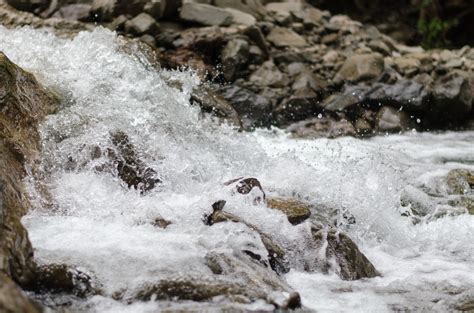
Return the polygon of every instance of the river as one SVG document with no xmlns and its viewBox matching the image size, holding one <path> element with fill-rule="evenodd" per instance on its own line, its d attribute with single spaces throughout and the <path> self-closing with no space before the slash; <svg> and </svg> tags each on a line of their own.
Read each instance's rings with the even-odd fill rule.
<svg viewBox="0 0 474 313">
<path fill-rule="evenodd" d="M 125 303 L 113 300 L 111 295 L 120 290 L 135 290 L 144 283 L 168 277 L 210 275 L 203 257 L 210 251 L 238 250 L 250 247 L 256 251 L 265 251 L 262 242 L 251 231 L 236 223 L 224 223 L 210 227 L 203 224 L 202 219 L 216 200 L 225 199 L 233 204 L 229 210 L 262 229 L 290 251 L 292 269 L 283 278 L 300 294 L 304 307 L 320 312 L 447 312 L 455 304 L 474 295 L 474 216 L 453 210 L 438 218 L 435 211 L 446 207 L 426 202 L 434 211 L 415 223 L 413 219 L 402 215 L 401 197 L 411 190 L 437 190 L 443 196 L 443 178 L 452 169 L 461 168 L 474 169 L 474 132 L 419 133 L 413 132 L 362 140 L 353 138 L 306 140 L 291 139 L 284 131 L 275 129 L 241 133 L 200 113 L 199 108 L 189 103 L 191 89 L 198 84 L 198 78 L 192 72 L 154 71 L 141 59 L 122 52 L 115 34 L 102 28 L 90 33 L 81 33 L 73 39 L 60 39 L 49 32 L 24 28 L 10 31 L 0 26 L 0 48 L 13 62 L 34 73 L 43 84 L 55 90 L 63 99 L 60 111 L 41 124 L 42 154 L 26 180 L 35 208 L 24 218 L 38 261 L 73 264 L 92 274 L 104 293 L 84 300 L 74 300 L 73 308 L 87 312 L 154 312 L 159 308 L 193 307 L 193 303 L 147 302 Z M 303 271 L 302 265 L 309 222 L 294 226 L 279 211 L 233 199 L 222 183 L 241 176 L 257 177 L 268 195 L 303 198 L 316 206 L 336 208 L 354 216 L 356 224 L 348 224 L 339 216 L 340 227 L 346 231 L 382 275 L 376 278 L 357 281 L 342 281 L 337 275 Z M 163 183 L 146 194 L 125 187 L 122 181 L 109 173 L 95 170 L 106 161 L 104 156 L 90 158 L 98 146 L 104 152 L 110 145 L 110 132 L 124 131 L 145 163 L 157 171 Z M 172 223 L 164 230 L 150 224 L 158 215 Z M 51 199 L 46 199 L 38 190 L 38 183 L 48 188 Z M 245 309 L 268 309 L 266 303 L 253 303 Z M 183 87 L 179 90 L 166 83 L 172 80 L 179 81 Z"/>
</svg>

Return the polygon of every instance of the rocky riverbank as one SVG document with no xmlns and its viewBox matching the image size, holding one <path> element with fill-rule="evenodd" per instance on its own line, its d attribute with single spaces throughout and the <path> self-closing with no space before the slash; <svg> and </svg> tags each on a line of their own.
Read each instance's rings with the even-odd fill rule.
<svg viewBox="0 0 474 313">
<path fill-rule="evenodd" d="M 62 22 L 77 30 L 90 28 L 95 22 L 126 36 L 137 38 L 150 45 L 158 54 L 162 66 L 166 68 L 192 68 L 202 77 L 207 91 L 193 98 L 204 109 L 226 118 L 244 129 L 274 126 L 285 128 L 296 137 L 312 138 L 319 137 L 357 136 L 362 137 L 411 130 L 473 129 L 474 65 L 474 49 L 467 46 L 457 50 L 430 50 L 402 45 L 372 27 L 367 27 L 343 15 L 332 15 L 327 11 L 322 11 L 302 1 L 277 2 L 259 1 L 244 2 L 236 1 L 143 1 L 126 2 L 114 1 L 84 1 L 79 4 L 71 4 L 66 1 L 32 1 L 7 1 L 19 9 L 28 10 L 46 19 L 44 23 L 63 30 Z M 13 24 L 40 24 L 38 18 L 29 17 L 26 22 Z"/>
</svg>

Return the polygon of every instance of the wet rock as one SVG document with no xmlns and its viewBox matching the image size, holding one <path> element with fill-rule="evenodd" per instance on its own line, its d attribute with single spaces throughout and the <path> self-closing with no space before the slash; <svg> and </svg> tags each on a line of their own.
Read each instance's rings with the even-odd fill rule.
<svg viewBox="0 0 474 313">
<path fill-rule="evenodd" d="M 323 138 L 325 137 L 330 138 L 334 138 L 344 136 L 355 136 L 356 132 L 353 125 L 345 118 L 338 119 L 327 116 L 323 116 L 320 118 L 318 117 L 309 119 L 299 122 L 292 124 L 286 129 L 291 132 L 292 136 L 296 138 L 306 138 L 304 139 Z"/>
<path fill-rule="evenodd" d="M 382 55 L 375 53 L 370 54 L 361 54 L 352 56 L 347 59 L 344 63 L 342 67 L 336 75 L 335 80 L 338 80 L 354 82 L 372 80 L 378 78 L 382 73 L 384 69 L 384 61 Z"/>
<path fill-rule="evenodd" d="M 339 111 L 345 111 L 349 109 L 363 100 L 363 91 L 359 89 L 347 88 L 344 92 L 336 93 L 331 95 L 324 100 L 321 105 L 325 110 L 336 112 Z"/>
<path fill-rule="evenodd" d="M 283 48 L 286 47 L 304 47 L 308 44 L 305 39 L 292 30 L 287 28 L 281 27 L 276 27 L 272 29 L 266 39 L 274 45 L 274 46 Z"/>
<path fill-rule="evenodd" d="M 379 103 L 390 105 L 396 107 L 402 107 L 406 110 L 412 112 L 420 112 L 426 110 L 431 99 L 431 92 L 422 84 L 414 80 L 401 79 L 393 84 L 385 84 L 379 83 L 373 84 L 371 89 L 364 94 L 364 99 L 378 104 Z"/>
<path fill-rule="evenodd" d="M 279 210 L 280 211 L 287 215 L 288 220 L 291 224 L 296 225 L 301 223 L 308 219 L 311 215 L 310 206 L 302 202 L 295 199 L 270 198 L 269 198 L 266 202 L 267 206 L 273 209 Z"/>
<path fill-rule="evenodd" d="M 263 299 L 281 309 L 293 309 L 301 307 L 301 300 L 298 293 L 294 292 L 277 274 L 264 265 L 258 260 L 244 252 L 235 252 L 231 254 L 227 253 L 219 253 L 211 252 L 206 255 L 206 263 L 213 273 L 217 275 L 224 276 L 235 281 L 242 281 L 255 295 L 266 293 Z M 258 289 L 258 293 L 254 292 Z"/>
<path fill-rule="evenodd" d="M 180 18 L 186 21 L 193 22 L 205 25 L 228 26 L 233 22 L 233 15 L 229 12 L 223 9 L 206 4 L 188 2 L 183 4 L 181 8 L 180 14 Z"/>
<path fill-rule="evenodd" d="M 436 119 L 456 118 L 460 118 L 471 112 L 473 95 L 468 79 L 458 73 L 452 73 L 442 77 L 435 81 L 433 88 L 433 98 L 432 113 Z"/>
<path fill-rule="evenodd" d="M 284 75 L 272 61 L 267 61 L 262 64 L 260 68 L 253 73 L 252 74 L 249 79 L 251 83 L 252 82 L 260 86 L 278 87 L 282 87 L 286 86 L 288 82 L 288 78 Z"/>
<path fill-rule="evenodd" d="M 40 305 L 29 299 L 25 293 L 8 277 L 2 272 L 0 272 L 0 312 L 7 313 L 39 313 L 44 312 Z"/>
<path fill-rule="evenodd" d="M 377 114 L 376 121 L 376 126 L 377 130 L 384 132 L 397 132 L 408 129 L 410 126 L 410 118 L 407 113 L 393 108 L 392 107 L 384 106 L 380 110 Z"/>
<path fill-rule="evenodd" d="M 207 112 L 212 113 L 218 117 L 226 119 L 231 122 L 235 125 L 240 127 L 241 125 L 239 114 L 230 103 L 226 100 L 225 93 L 223 96 L 219 94 L 211 88 L 204 85 L 202 85 L 197 88 L 193 89 L 191 96 L 191 101 L 197 103 L 201 107 L 203 111 Z"/>
<path fill-rule="evenodd" d="M 231 103 L 233 108 L 237 111 L 241 118 L 244 129 L 250 129 L 254 127 L 267 126 L 270 124 L 271 103 L 267 98 L 257 94 L 245 88 L 242 88 L 236 85 L 224 86 L 219 90 L 222 96 Z"/>
<path fill-rule="evenodd" d="M 264 233 L 255 226 L 243 220 L 239 217 L 230 213 L 223 211 L 225 205 L 225 201 L 218 201 L 212 205 L 213 211 L 210 215 L 205 218 L 205 223 L 210 226 L 219 223 L 224 222 L 228 222 L 241 223 L 245 225 L 250 229 L 254 231 L 259 234 L 263 244 L 268 252 L 268 258 L 270 265 L 277 273 L 284 272 L 288 271 L 286 256 L 285 251 L 277 244 L 271 239 L 271 237 Z"/>
<path fill-rule="evenodd" d="M 245 195 L 249 194 L 254 188 L 257 188 L 261 193 L 261 197 L 259 194 L 254 200 L 254 202 L 259 203 L 263 201 L 265 201 L 266 196 L 264 191 L 258 179 L 254 178 L 247 178 L 239 177 L 241 178 L 234 179 L 224 183 L 227 186 L 235 184 L 235 190 L 239 193 Z"/>
<path fill-rule="evenodd" d="M 159 30 L 159 25 L 153 17 L 146 13 L 141 13 L 125 23 L 125 32 L 138 36 L 145 34 L 156 35 Z"/>
<path fill-rule="evenodd" d="M 33 279 L 35 267 L 33 259 L 33 250 L 26 230 L 21 223 L 21 218 L 31 207 L 22 181 L 26 172 L 24 166 L 31 162 L 40 149 L 38 125 L 46 115 L 53 113 L 59 105 L 59 99 L 52 93 L 39 84 L 33 75 L 23 70 L 11 62 L 4 54 L 0 52 L 0 139 L 0 197 L 0 254 L 0 272 L 5 273 L 21 285 L 27 285 Z"/>
<path fill-rule="evenodd" d="M 191 48 L 180 48 L 173 51 L 166 51 L 161 55 L 161 59 L 164 65 L 168 68 L 175 69 L 179 69 L 188 68 L 194 70 L 202 79 L 211 78 L 215 77 L 216 73 L 213 65 L 208 63 L 206 59 L 199 54 L 198 54 Z"/>
<path fill-rule="evenodd" d="M 221 62 L 222 60 L 224 78 L 228 81 L 231 82 L 237 78 L 241 70 L 248 61 L 249 55 L 249 43 L 243 39 L 238 38 L 231 40 L 227 43 L 222 51 L 221 56 Z"/>
<path fill-rule="evenodd" d="M 466 194 L 474 192 L 474 172 L 467 169 L 454 169 L 449 172 L 447 176 L 446 181 L 448 188 L 448 194 Z"/>
<path fill-rule="evenodd" d="M 457 207 L 461 207 L 466 209 L 469 214 L 474 215 L 474 196 L 462 196 L 457 198 L 449 200 L 448 203 L 450 206 Z"/>
<path fill-rule="evenodd" d="M 158 177 L 157 173 L 154 169 L 147 167 L 139 157 L 134 146 L 130 141 L 127 134 L 121 131 L 117 131 L 112 133 L 111 134 L 111 140 L 115 148 L 115 150 L 108 151 L 108 155 L 113 161 L 119 178 L 126 183 L 129 188 L 134 188 L 140 191 L 142 194 L 155 188 L 161 181 Z"/>
<path fill-rule="evenodd" d="M 171 222 L 161 217 L 158 217 L 153 220 L 152 225 L 159 228 L 166 229 L 169 225 L 173 224 Z"/>
<path fill-rule="evenodd" d="M 372 278 L 380 275 L 373 265 L 359 249 L 355 243 L 345 234 L 336 230 L 330 229 L 320 229 L 312 227 L 313 239 L 317 249 L 322 249 L 321 253 L 325 256 L 320 260 L 318 262 L 321 269 L 326 270 L 332 269 L 344 280 L 356 280 L 364 278 Z"/>
<path fill-rule="evenodd" d="M 99 293 L 99 291 L 93 284 L 91 276 L 75 268 L 62 264 L 53 264 L 40 266 L 36 270 L 34 283 L 26 288 L 37 293 L 58 293 L 73 294 L 79 297 L 84 297 Z"/>
</svg>

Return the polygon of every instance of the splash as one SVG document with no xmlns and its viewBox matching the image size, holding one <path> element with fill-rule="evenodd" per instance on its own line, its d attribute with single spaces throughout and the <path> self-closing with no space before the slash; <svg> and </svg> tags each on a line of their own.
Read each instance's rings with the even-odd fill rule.
<svg viewBox="0 0 474 313">
<path fill-rule="evenodd" d="M 290 251 L 293 269 L 286 276 L 287 281 L 302 294 L 304 306 L 323 312 L 342 311 L 389 311 L 413 308 L 444 312 L 459 298 L 474 287 L 474 278 L 466 274 L 474 272 L 474 217 L 464 214 L 415 225 L 400 213 L 400 197 L 408 185 L 419 186 L 443 176 L 452 168 L 473 168 L 474 133 L 409 134 L 362 141 L 351 138 L 311 140 L 291 140 L 280 130 L 259 130 L 253 133 L 238 133 L 230 126 L 217 124 L 189 102 L 190 92 L 199 83 L 193 72 L 154 71 L 135 56 L 124 53 L 115 34 L 104 29 L 81 33 L 72 40 L 59 39 L 50 33 L 26 28 L 11 30 L 0 28 L 0 49 L 17 64 L 34 73 L 42 83 L 56 90 L 64 99 L 59 113 L 48 117 L 41 127 L 43 149 L 37 169 L 29 177 L 30 192 L 37 208 L 24 219 L 38 258 L 42 262 L 63 262 L 82 267 L 93 273 L 106 292 L 82 304 L 87 310 L 117 312 L 151 312 L 160 304 L 142 303 L 127 306 L 111 299 L 112 293 L 122 289 L 133 290 L 151 280 L 182 275 L 205 276 L 211 274 L 203 259 L 207 252 L 235 250 L 266 251 L 258 236 L 240 224 L 206 226 L 201 222 L 213 202 L 224 199 L 232 203 L 231 212 L 257 225 Z M 225 181 L 242 176 L 258 177 L 269 195 L 300 197 L 313 204 L 352 213 L 358 223 L 344 227 L 384 277 L 358 282 L 342 282 L 337 276 L 303 272 L 301 263 L 304 259 L 308 224 L 292 226 L 283 214 L 262 205 L 251 206 L 232 197 L 222 185 Z M 125 132 L 139 153 L 140 159 L 158 172 L 163 184 L 143 196 L 138 190 L 126 188 L 121 180 L 107 172 L 96 171 L 97 167 L 107 162 L 105 154 L 92 158 L 94 151 L 107 151 L 111 146 L 110 134 L 115 131 Z M 172 222 L 166 229 L 158 229 L 151 224 L 158 216 Z M 39 183 L 51 192 L 47 197 L 38 190 Z M 181 89 L 173 88 L 170 80 L 180 81 Z M 258 303 L 249 309 L 264 309 L 266 304 Z"/>
</svg>

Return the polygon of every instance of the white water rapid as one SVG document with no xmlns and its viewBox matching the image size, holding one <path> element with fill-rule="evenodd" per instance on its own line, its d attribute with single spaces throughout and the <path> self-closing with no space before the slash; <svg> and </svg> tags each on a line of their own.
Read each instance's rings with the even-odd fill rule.
<svg viewBox="0 0 474 313">
<path fill-rule="evenodd" d="M 210 227 L 203 224 L 202 218 L 216 200 L 231 198 L 221 183 L 242 176 L 258 178 L 268 195 L 299 196 L 312 203 L 349 211 L 355 217 L 356 225 L 342 226 L 380 273 L 381 277 L 357 281 L 342 281 L 336 274 L 305 273 L 299 262 L 310 223 L 292 226 L 283 214 L 264 206 L 235 201 L 229 210 L 272 235 L 277 242 L 292 252 L 291 271 L 283 277 L 301 296 L 304 307 L 321 312 L 445 312 L 474 293 L 474 215 L 448 212 L 447 216 L 423 220 L 415 225 L 410 218 L 401 215 L 400 198 L 408 186 L 434 189 L 449 170 L 457 168 L 474 169 L 474 132 L 433 134 L 409 133 L 363 140 L 351 138 L 308 140 L 295 140 L 278 130 L 241 133 L 200 114 L 200 109 L 189 103 L 190 91 L 199 81 L 191 72 L 154 72 L 140 60 L 121 51 L 114 33 L 103 29 L 80 34 L 73 39 L 60 39 L 50 33 L 26 28 L 10 30 L 0 27 L 0 49 L 15 63 L 34 74 L 45 85 L 52 88 L 64 98 L 60 112 L 48 117 L 41 127 L 43 149 L 38 166 L 44 180 L 39 183 L 33 173 L 27 181 L 36 208 L 23 219 L 39 261 L 72 264 L 92 273 L 105 292 L 75 304 L 77 310 L 88 312 L 155 312 L 160 308 L 173 308 L 174 303 L 148 302 L 125 303 L 111 299 L 113 293 L 123 289 L 134 290 L 144 283 L 174 276 L 206 276 L 210 272 L 203 259 L 207 252 L 243 248 L 266 251 L 257 235 L 238 223 L 223 223 Z M 103 157 L 91 160 L 91 153 L 97 146 L 105 150 L 110 144 L 110 132 L 118 130 L 127 133 L 143 161 L 158 172 L 163 184 L 144 195 L 133 189 L 126 188 L 121 180 L 107 173 L 93 170 L 105 161 Z M 36 186 L 40 183 L 50 189 L 52 206 L 48 205 Z M 158 215 L 172 223 L 164 230 L 150 224 Z M 182 91 L 169 87 L 165 82 L 170 79 L 182 82 Z M 265 303 L 253 303 L 244 309 L 266 309 Z"/>
</svg>

